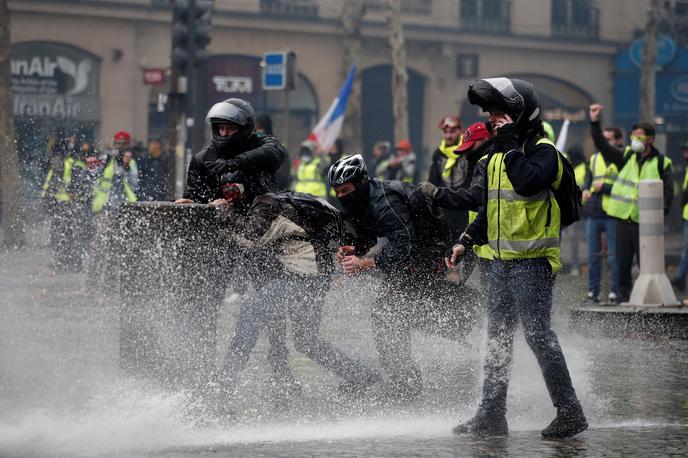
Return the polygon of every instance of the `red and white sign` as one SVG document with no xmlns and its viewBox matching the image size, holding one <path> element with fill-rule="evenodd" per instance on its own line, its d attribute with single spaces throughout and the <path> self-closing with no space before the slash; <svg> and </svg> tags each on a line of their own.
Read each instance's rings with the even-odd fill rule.
<svg viewBox="0 0 688 458">
<path fill-rule="evenodd" d="M 164 84 L 165 79 L 164 74 L 164 69 L 143 69 L 143 80 L 144 84 L 149 85 L 159 85 Z"/>
</svg>

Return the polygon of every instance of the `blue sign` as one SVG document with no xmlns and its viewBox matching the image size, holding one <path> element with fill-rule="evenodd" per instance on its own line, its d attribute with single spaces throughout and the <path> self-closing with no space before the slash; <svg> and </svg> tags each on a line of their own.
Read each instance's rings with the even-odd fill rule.
<svg viewBox="0 0 688 458">
<path fill-rule="evenodd" d="M 675 55 L 677 47 L 676 42 L 666 35 L 657 36 L 657 49 L 656 64 L 658 68 L 662 68 L 671 62 Z M 629 52 L 631 60 L 638 68 L 642 68 L 643 55 L 645 44 L 644 39 L 637 39 L 631 44 Z"/>
<path fill-rule="evenodd" d="M 280 52 L 278 53 L 265 53 L 263 61 L 263 74 L 262 83 L 264 90 L 284 90 L 286 86 L 287 74 L 287 60 L 285 52 Z"/>
</svg>

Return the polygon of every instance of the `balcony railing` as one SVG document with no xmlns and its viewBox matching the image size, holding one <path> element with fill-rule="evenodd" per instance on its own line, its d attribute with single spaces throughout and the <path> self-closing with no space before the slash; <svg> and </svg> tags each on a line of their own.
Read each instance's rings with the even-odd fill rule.
<svg viewBox="0 0 688 458">
<path fill-rule="evenodd" d="M 460 9 L 459 22 L 459 26 L 461 30 L 476 32 L 506 32 L 510 31 L 511 3 L 507 0 L 470 0 L 463 3 L 466 0 L 462 0 L 462 6 Z"/>
<path fill-rule="evenodd" d="M 551 30 L 553 36 L 559 37 L 580 38 L 599 38 L 599 9 L 591 5 L 589 1 L 573 0 L 558 0 L 553 2 Z"/>
<path fill-rule="evenodd" d="M 428 16 L 432 14 L 432 0 L 401 0 L 401 12 L 405 15 L 409 15 Z M 365 0 L 366 12 L 375 12 L 379 13 L 388 11 L 388 0 Z"/>
<path fill-rule="evenodd" d="M 318 17 L 318 6 L 315 0 L 260 0 L 260 10 L 262 14 L 309 18 Z"/>
</svg>

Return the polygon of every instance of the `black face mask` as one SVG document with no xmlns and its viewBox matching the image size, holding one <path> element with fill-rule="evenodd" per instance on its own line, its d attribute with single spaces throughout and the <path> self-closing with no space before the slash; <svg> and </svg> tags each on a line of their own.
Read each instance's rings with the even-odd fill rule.
<svg viewBox="0 0 688 458">
<path fill-rule="evenodd" d="M 339 198 L 341 204 L 345 215 L 355 218 L 359 218 L 363 216 L 368 207 L 370 195 L 370 190 L 368 181 L 367 180 L 355 184 L 355 190 L 348 194 Z"/>
</svg>

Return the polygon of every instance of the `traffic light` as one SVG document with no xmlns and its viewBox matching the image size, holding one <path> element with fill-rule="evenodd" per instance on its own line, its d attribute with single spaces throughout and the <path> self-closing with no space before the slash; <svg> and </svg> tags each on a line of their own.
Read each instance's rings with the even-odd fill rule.
<svg viewBox="0 0 688 458">
<path fill-rule="evenodd" d="M 213 0 L 175 0 L 174 4 L 172 28 L 172 52 L 171 57 L 173 66 L 183 71 L 187 69 L 187 65 L 191 64 L 196 67 L 201 65 L 209 58 L 209 53 L 206 48 L 211 40 L 211 19 L 213 4 Z"/>
</svg>

